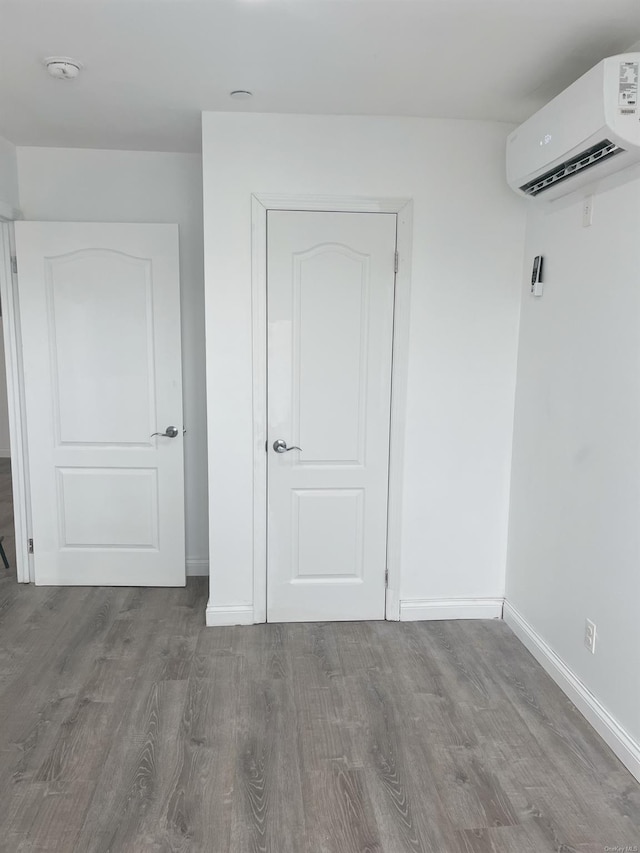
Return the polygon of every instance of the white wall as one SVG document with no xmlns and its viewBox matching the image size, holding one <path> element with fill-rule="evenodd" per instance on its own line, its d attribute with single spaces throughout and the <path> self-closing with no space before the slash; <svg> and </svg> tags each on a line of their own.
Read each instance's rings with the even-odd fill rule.
<svg viewBox="0 0 640 853">
<path fill-rule="evenodd" d="M 202 219 L 202 183 L 200 155 L 75 149 L 18 148 L 18 169 L 21 206 L 25 219 L 69 221 L 178 222 L 180 234 L 180 251 L 184 410 L 187 433 L 185 437 L 186 541 L 189 571 L 205 571 L 208 552 L 207 516 L 206 431 Z"/>
<path fill-rule="evenodd" d="M 19 209 L 19 200 L 17 166 L 16 149 L 14 145 L 0 135 L 0 203 L 8 208 L 15 209 Z"/>
<path fill-rule="evenodd" d="M 10 451 L 11 446 L 10 439 L 8 407 L 8 400 L 6 376 L 6 369 L 4 347 L 4 330 L 2 324 L 0 324 L 0 458 L 9 458 L 11 454 Z"/>
<path fill-rule="evenodd" d="M 640 180 L 595 195 L 592 227 L 582 228 L 581 200 L 552 212 L 532 211 L 528 221 L 525 269 L 540 252 L 545 256 L 544 296 L 539 300 L 529 296 L 523 286 L 513 458 L 512 493 L 506 599 L 636 742 L 640 744 L 640 637 L 638 632 L 640 600 L 640 229 Z M 596 654 L 592 656 L 583 645 L 585 617 L 597 624 Z"/>
<path fill-rule="evenodd" d="M 12 143 L 0 136 L 0 214 L 10 218 L 19 207 L 19 199 L 16 148 Z M 10 446 L 6 375 L 4 352 L 4 330 L 0 323 L 0 457 L 8 457 L 10 453 Z"/>
<path fill-rule="evenodd" d="M 504 185 L 504 142 L 510 127 L 496 123 L 396 118 L 207 113 L 203 117 L 203 139 L 210 518 L 211 602 L 215 606 L 252 605 L 252 391 L 250 269 L 250 193 L 310 193 L 330 195 L 409 197 L 414 198 L 414 235 L 410 362 L 406 440 L 401 600 L 502 596 L 504 589 L 509 478 L 524 219 L 524 206 Z"/>
</svg>

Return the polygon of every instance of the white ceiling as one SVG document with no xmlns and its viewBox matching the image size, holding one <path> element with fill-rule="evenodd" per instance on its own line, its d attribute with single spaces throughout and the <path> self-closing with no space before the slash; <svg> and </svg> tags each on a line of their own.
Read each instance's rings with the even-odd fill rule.
<svg viewBox="0 0 640 853">
<path fill-rule="evenodd" d="M 190 151 L 200 148 L 200 110 L 245 110 L 275 112 L 379 114 L 521 121 L 605 55 L 623 51 L 640 38 L 640 0 L 0 0 L 0 133 L 18 145 L 32 145 Z M 81 77 L 72 83 L 48 78 L 40 62 L 48 55 L 69 55 L 85 63 Z M 250 103 L 229 100 L 230 89 L 249 88 L 256 94 Z"/>
</svg>

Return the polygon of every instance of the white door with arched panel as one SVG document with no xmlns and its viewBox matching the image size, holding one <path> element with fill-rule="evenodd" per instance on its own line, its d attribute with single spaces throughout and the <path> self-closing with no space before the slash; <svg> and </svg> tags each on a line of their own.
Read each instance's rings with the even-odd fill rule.
<svg viewBox="0 0 640 853">
<path fill-rule="evenodd" d="M 396 237 L 396 214 L 299 211 L 269 211 L 267 215 L 268 430 L 267 621 L 298 621 L 384 619 L 390 412 Z"/>
<path fill-rule="evenodd" d="M 17 222 L 16 227 L 20 329 L 23 348 L 24 383 L 35 580 L 37 584 L 87 585 L 180 586 L 185 584 L 183 450 L 178 230 L 176 225 Z"/>
</svg>

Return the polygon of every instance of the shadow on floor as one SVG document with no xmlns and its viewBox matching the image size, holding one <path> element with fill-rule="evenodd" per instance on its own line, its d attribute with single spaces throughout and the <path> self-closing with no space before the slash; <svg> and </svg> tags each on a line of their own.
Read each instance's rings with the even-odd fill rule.
<svg viewBox="0 0 640 853">
<path fill-rule="evenodd" d="M 3 545 L 10 567 L 7 571 L 0 561 L 0 571 L 4 576 L 9 575 L 15 579 L 16 575 L 15 540 L 15 533 L 13 511 L 11 465 L 10 459 L 0 458 L 0 536 L 4 536 Z"/>
</svg>

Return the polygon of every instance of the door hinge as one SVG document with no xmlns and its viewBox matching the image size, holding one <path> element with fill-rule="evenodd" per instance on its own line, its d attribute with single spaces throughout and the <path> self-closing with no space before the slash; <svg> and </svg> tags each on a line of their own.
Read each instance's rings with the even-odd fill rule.
<svg viewBox="0 0 640 853">
<path fill-rule="evenodd" d="M 395 251 L 394 256 L 394 272 L 397 273 L 399 268 L 399 255 L 398 251 Z"/>
<path fill-rule="evenodd" d="M 385 578 L 384 576 L 385 587 L 388 587 L 389 573 L 389 571 L 387 567 L 385 570 Z"/>
<path fill-rule="evenodd" d="M 17 267 L 17 257 L 13 256 L 11 258 L 11 270 L 13 274 L 17 274 L 18 270 Z"/>
<path fill-rule="evenodd" d="M 32 538 L 28 538 L 28 553 L 33 555 L 34 551 L 34 542 Z"/>
</svg>

